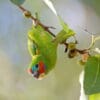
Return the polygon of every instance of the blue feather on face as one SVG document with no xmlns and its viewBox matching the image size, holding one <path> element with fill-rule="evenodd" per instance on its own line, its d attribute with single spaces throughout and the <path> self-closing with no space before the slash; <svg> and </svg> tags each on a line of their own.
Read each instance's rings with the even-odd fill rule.
<svg viewBox="0 0 100 100">
<path fill-rule="evenodd" d="M 38 71 L 38 64 L 37 64 L 33 66 L 32 69 L 33 73 L 35 71 Z"/>
<path fill-rule="evenodd" d="M 28 73 L 30 74 L 37 79 L 42 79 L 45 75 L 46 70 L 46 66 L 41 60 L 38 64 L 32 65 L 32 67 L 28 69 Z"/>
</svg>

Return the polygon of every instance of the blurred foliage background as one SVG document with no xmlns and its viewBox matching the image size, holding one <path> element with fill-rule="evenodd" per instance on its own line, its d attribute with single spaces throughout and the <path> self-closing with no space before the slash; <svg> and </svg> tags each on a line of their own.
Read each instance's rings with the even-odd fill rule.
<svg viewBox="0 0 100 100">
<path fill-rule="evenodd" d="M 8 0 L 0 0 L 0 70 L 0 100 L 77 100 L 79 99 L 80 91 L 80 85 L 78 81 L 79 79 L 79 75 L 83 68 L 76 63 L 78 58 L 80 57 L 69 60 L 67 57 L 67 54 L 64 53 L 64 46 L 59 46 L 58 51 L 58 58 L 56 66 L 54 70 L 49 74 L 48 74 L 46 78 L 40 81 L 34 79 L 34 78 L 27 74 L 26 70 L 31 60 L 31 58 L 28 52 L 27 47 L 27 32 L 29 28 L 30 28 L 32 23 L 31 20 L 27 19 L 22 16 L 22 12 L 14 5 Z M 91 36 L 86 32 L 83 30 L 86 29 L 93 34 L 98 33 L 95 35 L 100 35 L 100 0 L 52 0 L 57 11 L 68 24 L 77 34 L 76 36 L 78 40 L 79 44 L 78 43 L 78 48 L 87 48 L 89 45 L 91 41 Z M 25 7 L 33 13 L 38 12 L 40 16 L 42 22 L 47 25 L 56 27 L 56 30 L 51 30 L 56 34 L 61 28 L 58 21 L 56 17 L 50 10 L 42 1 L 43 0 L 26 0 L 26 1 L 23 6 Z M 96 43 L 95 47 L 96 46 L 100 47 L 100 43 Z"/>
</svg>

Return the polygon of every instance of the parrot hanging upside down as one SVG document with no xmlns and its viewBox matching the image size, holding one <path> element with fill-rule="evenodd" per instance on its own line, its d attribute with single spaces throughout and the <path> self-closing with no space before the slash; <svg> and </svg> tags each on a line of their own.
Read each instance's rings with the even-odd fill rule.
<svg viewBox="0 0 100 100">
<path fill-rule="evenodd" d="M 65 28 L 59 32 L 55 38 L 55 40 L 51 35 L 51 34 L 46 31 L 39 25 L 35 26 L 33 26 L 28 33 L 28 49 L 32 57 L 32 60 L 28 68 L 28 73 L 35 77 L 37 79 L 41 79 L 53 69 L 56 63 L 57 55 L 57 48 L 59 43 L 61 43 L 70 37 L 74 35 L 74 32 L 65 25 L 63 26 L 67 28 Z"/>
</svg>

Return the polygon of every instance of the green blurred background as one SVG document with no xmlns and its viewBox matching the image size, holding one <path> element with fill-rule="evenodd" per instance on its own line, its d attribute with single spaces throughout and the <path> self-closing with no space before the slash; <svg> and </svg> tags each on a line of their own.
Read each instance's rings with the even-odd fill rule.
<svg viewBox="0 0 100 100">
<path fill-rule="evenodd" d="M 26 70 L 31 60 L 31 58 L 28 52 L 27 47 L 27 32 L 29 28 L 30 28 L 32 23 L 31 20 L 27 19 L 22 16 L 22 12 L 14 5 L 9 1 L 11 0 L 0 0 L 0 70 L 0 100 L 77 100 L 79 99 L 80 91 L 80 85 L 78 81 L 79 79 L 79 75 L 83 68 L 84 67 L 80 66 L 76 63 L 77 59 L 81 59 L 79 57 L 69 60 L 66 53 L 64 53 L 64 46 L 59 46 L 58 51 L 58 58 L 57 63 L 55 68 L 51 73 L 46 76 L 46 78 L 40 81 L 34 79 L 34 78 L 27 74 Z M 100 35 L 100 0 L 52 0 L 59 15 L 61 15 L 65 22 L 67 22 L 72 29 L 74 29 L 77 34 L 77 38 L 79 43 L 77 48 L 87 48 L 89 45 L 91 41 L 91 36 L 86 32 L 83 30 L 86 29 L 93 34 L 98 33 L 95 35 Z M 38 12 L 40 15 L 41 21 L 46 25 L 52 26 L 56 27 L 56 30 L 51 30 L 56 33 L 61 29 L 61 28 L 58 21 L 56 17 L 50 10 L 42 1 L 43 0 L 26 0 L 26 1 L 23 6 L 28 9 L 33 13 Z M 96 43 L 95 47 L 96 46 L 100 47 L 100 43 Z"/>
</svg>

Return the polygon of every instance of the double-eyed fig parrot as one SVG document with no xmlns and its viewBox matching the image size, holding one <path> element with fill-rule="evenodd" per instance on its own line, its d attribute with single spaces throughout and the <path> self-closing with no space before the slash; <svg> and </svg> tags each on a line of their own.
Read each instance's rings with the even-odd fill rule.
<svg viewBox="0 0 100 100">
<path fill-rule="evenodd" d="M 47 74 L 55 67 L 57 56 L 57 48 L 59 43 L 61 43 L 67 39 L 75 34 L 73 30 L 72 32 L 71 28 L 70 30 L 67 25 L 63 23 L 63 29 L 59 32 L 55 38 L 48 32 L 41 26 L 40 25 L 34 26 L 29 30 L 28 35 L 28 49 L 31 55 L 32 59 L 32 60 L 28 68 L 28 72 L 37 79 L 41 79 Z"/>
</svg>

